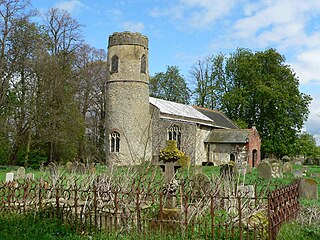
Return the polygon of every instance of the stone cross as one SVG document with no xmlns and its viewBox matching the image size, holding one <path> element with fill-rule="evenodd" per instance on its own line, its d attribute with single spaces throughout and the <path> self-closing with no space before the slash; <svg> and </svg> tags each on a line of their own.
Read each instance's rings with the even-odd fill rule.
<svg viewBox="0 0 320 240">
<path fill-rule="evenodd" d="M 6 182 L 13 181 L 14 179 L 14 173 L 12 172 L 8 172 L 10 173 L 6 173 Z"/>
</svg>

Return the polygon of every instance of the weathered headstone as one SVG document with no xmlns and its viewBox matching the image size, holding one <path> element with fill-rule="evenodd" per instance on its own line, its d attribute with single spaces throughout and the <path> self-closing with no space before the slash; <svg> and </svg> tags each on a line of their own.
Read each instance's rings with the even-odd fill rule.
<svg viewBox="0 0 320 240">
<path fill-rule="evenodd" d="M 72 168 L 72 173 L 76 173 L 78 168 L 79 163 L 76 161 L 72 163 L 72 167 L 71 170 Z"/>
<path fill-rule="evenodd" d="M 257 167 L 258 177 L 265 179 L 272 179 L 272 175 L 271 166 L 268 162 L 261 162 Z"/>
<path fill-rule="evenodd" d="M 44 167 L 45 162 L 43 160 L 40 164 L 39 170 L 42 172 L 46 171 L 45 170 L 45 165 Z"/>
<path fill-rule="evenodd" d="M 56 164 L 54 162 L 50 162 L 47 167 L 48 167 L 48 170 L 50 174 L 53 179 L 56 179 L 58 174 L 58 170 Z"/>
<path fill-rule="evenodd" d="M 14 173 L 12 172 L 8 172 L 10 173 L 6 173 L 6 182 L 13 181 L 14 179 Z"/>
<path fill-rule="evenodd" d="M 95 163 L 90 163 L 89 168 L 89 173 L 91 174 L 95 174 L 96 172 L 96 168 Z"/>
<path fill-rule="evenodd" d="M 300 182 L 299 189 L 299 195 L 301 198 L 310 199 L 318 199 L 318 195 L 317 182 L 316 180 L 309 178 L 302 178 Z"/>
<path fill-rule="evenodd" d="M 272 177 L 275 178 L 281 178 L 283 177 L 282 166 L 280 163 L 276 162 L 275 162 L 271 164 Z"/>
<path fill-rule="evenodd" d="M 68 161 L 65 166 L 66 172 L 71 173 L 72 171 L 72 162 Z"/>
<path fill-rule="evenodd" d="M 283 166 L 283 173 L 292 173 L 293 169 L 293 167 L 291 163 L 289 162 L 285 162 Z"/>
<path fill-rule="evenodd" d="M 254 185 L 240 185 L 237 187 L 238 195 L 242 197 L 253 198 L 255 197 L 255 192 Z"/>
<path fill-rule="evenodd" d="M 229 161 L 231 162 L 224 164 L 220 166 L 220 177 L 228 179 L 232 179 L 234 175 L 235 169 L 234 171 L 235 166 L 234 168 L 234 162 Z"/>
<path fill-rule="evenodd" d="M 207 175 L 200 173 L 196 173 L 198 174 L 193 175 L 190 180 L 190 184 L 192 189 L 193 194 L 198 195 L 196 196 L 201 196 L 211 191 L 211 182 Z"/>
<path fill-rule="evenodd" d="M 34 180 L 34 174 L 33 173 L 30 173 L 26 174 L 26 180 Z"/>
<path fill-rule="evenodd" d="M 296 163 L 295 161 L 295 165 L 300 166 L 302 165 L 302 162 L 301 161 L 297 161 Z"/>
<path fill-rule="evenodd" d="M 77 172 L 80 174 L 85 174 L 86 172 L 86 168 L 84 164 L 83 163 L 79 163 L 77 168 Z"/>
<path fill-rule="evenodd" d="M 320 173 L 313 173 L 312 172 L 311 177 L 316 178 L 320 178 Z"/>
<path fill-rule="evenodd" d="M 300 169 L 296 169 L 298 170 L 294 170 L 293 175 L 295 178 L 301 178 L 303 175 L 303 171 Z"/>
<path fill-rule="evenodd" d="M 247 164 L 246 173 L 249 173 L 249 175 L 252 171 L 252 166 L 249 164 Z"/>
<path fill-rule="evenodd" d="M 25 179 L 25 168 L 23 167 L 19 167 L 17 171 L 17 175 L 16 178 L 19 179 Z"/>
</svg>

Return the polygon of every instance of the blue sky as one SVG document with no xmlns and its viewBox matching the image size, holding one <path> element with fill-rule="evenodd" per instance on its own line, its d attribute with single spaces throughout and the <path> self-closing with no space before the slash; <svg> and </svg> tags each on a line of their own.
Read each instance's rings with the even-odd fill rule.
<svg viewBox="0 0 320 240">
<path fill-rule="evenodd" d="M 320 0 L 188 0 L 35 0 L 31 0 L 34 7 L 43 12 L 53 7 L 68 10 L 73 18 L 77 19 L 80 24 L 84 25 L 83 30 L 85 41 L 95 48 L 106 49 L 108 36 L 114 32 L 119 32 L 124 30 L 140 32 L 149 37 L 149 68 L 151 76 L 156 72 L 165 71 L 167 65 L 177 65 L 187 80 L 190 80 L 189 71 L 197 59 L 213 54 L 234 52 L 238 47 L 244 47 L 253 50 L 264 50 L 270 47 L 275 48 L 286 57 L 287 63 L 293 68 L 300 80 L 300 89 L 303 93 L 310 94 L 314 99 L 311 104 L 309 118 L 305 125 L 305 130 L 316 137 L 318 145 L 320 145 Z"/>
</svg>

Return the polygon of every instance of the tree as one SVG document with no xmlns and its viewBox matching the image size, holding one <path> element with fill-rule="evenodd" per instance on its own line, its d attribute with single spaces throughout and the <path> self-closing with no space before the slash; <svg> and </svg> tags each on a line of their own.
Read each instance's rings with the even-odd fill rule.
<svg viewBox="0 0 320 240">
<path fill-rule="evenodd" d="M 192 67 L 192 69 L 190 73 L 194 83 L 196 87 L 193 93 L 195 97 L 195 101 L 197 106 L 205 107 L 211 109 L 215 109 L 219 108 L 219 100 L 222 93 L 224 93 L 223 89 L 225 80 L 224 68 L 224 64 L 225 56 L 221 54 L 217 54 L 219 55 L 207 57 L 203 59 L 199 59 Z"/>
<path fill-rule="evenodd" d="M 300 155 L 304 156 L 305 159 L 309 157 L 311 158 L 315 158 L 320 157 L 320 151 L 319 147 L 317 147 L 315 138 L 314 137 L 314 136 L 308 133 L 302 132 L 304 133 L 299 134 L 296 140 L 295 145 L 295 154 L 296 156 Z"/>
<path fill-rule="evenodd" d="M 295 140 L 309 113 L 308 107 L 312 97 L 299 92 L 299 81 L 292 69 L 285 62 L 285 58 L 274 49 L 253 53 L 246 49 L 239 49 L 226 60 L 225 73 L 225 83 L 227 87 L 221 96 L 220 101 L 220 109 L 226 113 L 233 120 L 245 122 L 248 128 L 256 126 L 262 138 L 262 150 L 263 156 L 272 155 L 279 157 L 293 153 Z"/>
<path fill-rule="evenodd" d="M 162 72 L 156 73 L 154 77 L 151 77 L 149 85 L 150 93 L 151 96 L 167 100 L 185 104 L 188 104 L 190 100 L 190 91 L 184 78 L 181 74 L 179 68 L 176 66 L 167 66 L 166 72 Z"/>
<path fill-rule="evenodd" d="M 308 115 L 308 107 L 312 97 L 299 92 L 299 81 L 292 69 L 285 62 L 285 58 L 274 49 L 254 53 L 246 49 L 239 49 L 228 57 L 220 54 L 200 60 L 194 65 L 191 74 L 196 84 L 196 87 L 194 92 L 197 105 L 203 106 L 211 109 L 215 108 L 222 111 L 241 127 L 246 128 L 256 127 L 260 133 L 262 140 L 262 156 L 274 155 L 281 158 L 284 155 L 288 155 L 294 152 L 294 143 L 301 128 Z"/>
</svg>

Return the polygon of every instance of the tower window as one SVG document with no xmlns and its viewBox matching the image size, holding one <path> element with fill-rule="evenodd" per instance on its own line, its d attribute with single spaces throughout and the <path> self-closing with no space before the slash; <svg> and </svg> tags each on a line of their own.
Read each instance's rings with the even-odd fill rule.
<svg viewBox="0 0 320 240">
<path fill-rule="evenodd" d="M 117 56 L 115 54 L 111 59 L 111 73 L 119 72 L 118 71 L 118 66 L 119 60 Z"/>
<path fill-rule="evenodd" d="M 170 140 L 174 140 L 178 143 L 177 144 L 178 149 L 180 149 L 181 143 L 181 129 L 180 127 L 176 125 L 173 125 L 168 128 L 168 132 L 167 139 Z"/>
<path fill-rule="evenodd" d="M 120 148 L 120 134 L 117 132 L 112 132 L 110 135 L 110 152 L 119 152 Z"/>
<path fill-rule="evenodd" d="M 141 58 L 141 73 L 146 73 L 146 56 L 144 53 Z"/>
</svg>

